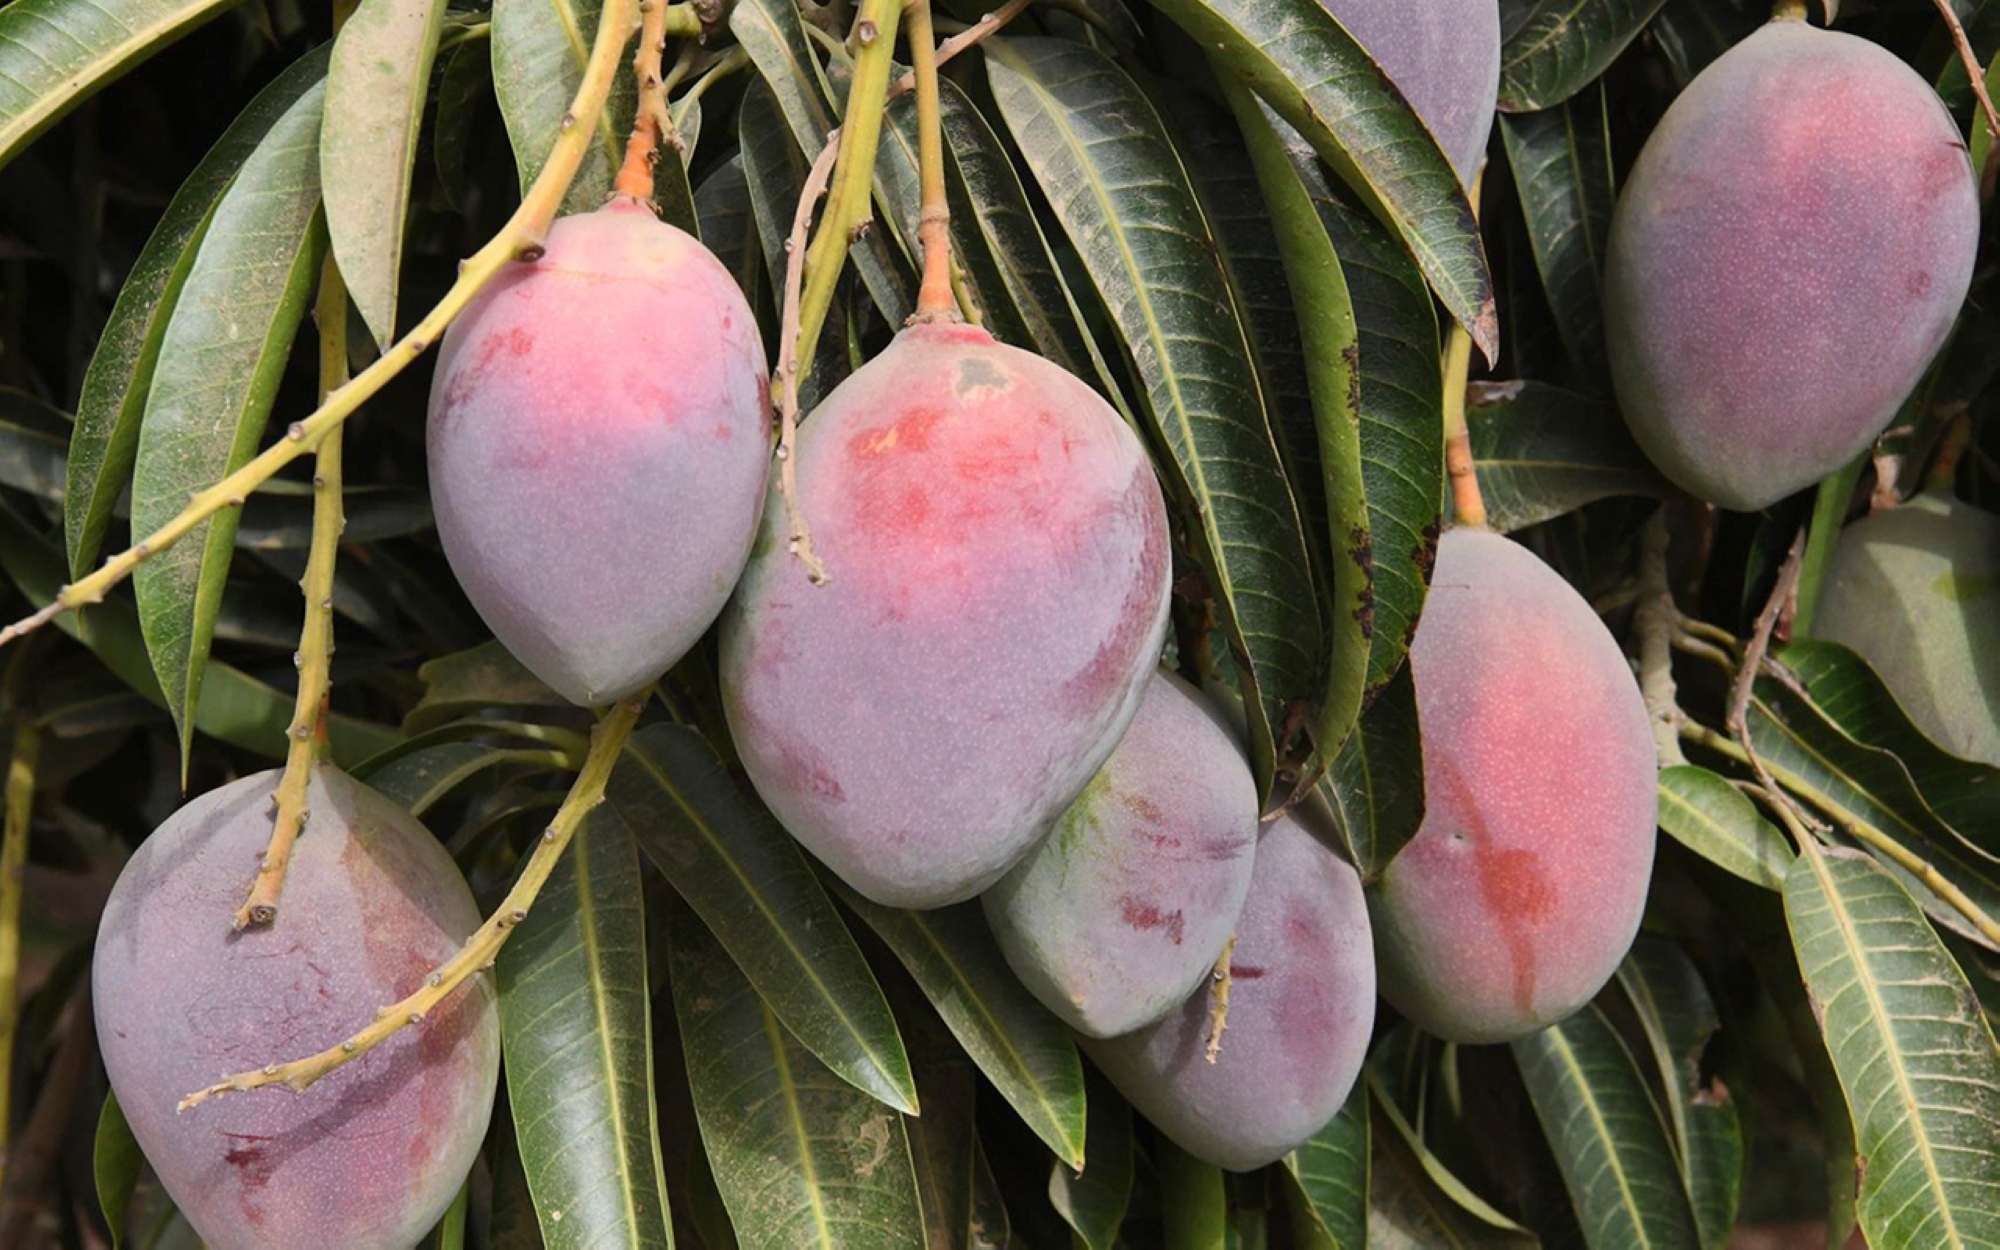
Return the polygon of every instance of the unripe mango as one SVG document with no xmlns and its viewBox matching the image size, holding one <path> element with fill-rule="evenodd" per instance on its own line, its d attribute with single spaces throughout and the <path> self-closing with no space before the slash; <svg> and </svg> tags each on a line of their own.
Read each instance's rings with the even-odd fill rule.
<svg viewBox="0 0 2000 1250">
<path fill-rule="evenodd" d="M 642 689 L 675 663 L 705 632 L 725 604 L 747 558 L 761 511 L 770 447 L 765 356 L 752 312 L 727 270 L 696 239 L 622 198 L 600 210 L 556 221 L 541 259 L 511 268 L 480 293 L 446 335 L 432 391 L 428 437 L 431 496 L 440 538 L 459 583 L 496 637 L 540 679 L 579 705 L 602 704 Z"/>
<path fill-rule="evenodd" d="M 1579 594 L 1524 547 L 1488 531 L 1452 530 L 1441 539 L 1432 585 L 1409 654 L 1421 722 L 1426 808 L 1420 830 L 1368 889 L 1383 997 L 1420 1027 L 1447 1040 L 1481 1043 L 1511 1040 L 1564 1018 L 1589 1001 L 1611 976 L 1637 934 L 1657 840 L 1657 756 L 1642 695 L 1618 643 Z"/>
<path fill-rule="evenodd" d="M 1320 0 L 1362 47 L 1405 97 L 1451 161 L 1462 182 L 1469 184 L 1485 153 L 1495 113 L 1501 64 L 1501 33 L 1497 0 Z"/>
<path fill-rule="evenodd" d="M 102 914 L 92 970 L 96 1028 L 106 1070 L 133 1133 L 170 1196 L 212 1250 L 406 1250 L 440 1218 L 472 1166 L 490 1119 L 500 1056 L 493 990 L 483 976 L 462 987 L 422 1021 L 298 1094 L 279 1088 L 231 1094 L 177 1114 L 177 1100 L 224 1075 L 326 1050 L 375 1019 L 377 1010 L 416 990 L 481 922 L 471 893 L 444 848 L 402 808 L 331 766 L 320 765 L 309 780 L 309 825 L 295 845 L 276 924 L 232 933 L 230 920 L 255 875 L 271 830 L 276 770 L 249 776 L 190 801 L 147 839 L 122 871 Z"/>
<path fill-rule="evenodd" d="M 1011 967 L 1038 999 L 1079 1032 L 1092 1037 L 1112 1037 L 1151 1024 L 1182 1003 L 1207 976 L 1231 934 L 1249 888 L 1259 825 L 1256 784 L 1236 734 L 1198 692 L 1168 672 L 1155 672 L 1135 718 L 1106 763 L 1039 846 L 982 897 L 985 912 Z"/>
<path fill-rule="evenodd" d="M 1938 745 L 1961 757 L 2000 767 L 2000 518 L 1956 500 L 1946 491 L 1926 491 L 1897 508 L 1871 516 L 1843 529 L 1830 561 L 1814 627 L 1815 636 L 1848 646 L 1870 664 L 1917 726 Z"/>
<path fill-rule="evenodd" d="M 1711 503 L 1743 511 L 1762 508 L 1825 477 L 1856 458 L 1887 425 L 1945 339 L 1971 282 L 1979 222 L 1978 196 L 1962 135 L 1929 85 L 1893 54 L 1864 39 L 1776 19 L 1707 66 L 1673 104 L 1643 149 L 1616 206 L 1607 247 L 1604 309 L 1610 361 L 1618 396 L 1636 440 L 1669 479 Z"/>
<path fill-rule="evenodd" d="M 967 899 L 992 884 L 1041 839 L 1101 766 L 1133 717 L 1164 638 L 1170 559 L 1163 496 L 1138 438 L 1092 390 L 1056 366 L 967 325 L 919 324 L 903 330 L 881 355 L 846 379 L 802 426 L 796 455 L 799 503 L 832 580 L 816 587 L 787 547 L 784 507 L 773 498 L 762 537 L 721 629 L 722 686 L 728 723 L 751 781 L 784 826 L 850 886 L 883 905 L 927 908 Z"/>
<path fill-rule="evenodd" d="M 1359 879 L 1296 815 L 1276 819 L 1259 838 L 1253 876 L 1231 954 L 1227 1026 L 1214 1064 L 1207 1062 L 1214 996 L 1206 983 L 1159 1023 L 1121 1037 L 1083 1042 L 1089 1056 L 1135 1108 L 1186 1152 L 1218 1167 L 1245 1172 L 1279 1159 L 1323 1128 L 1343 1105 L 1362 1067 L 1374 1019 L 1376 979 L 1367 909 Z"/>
</svg>

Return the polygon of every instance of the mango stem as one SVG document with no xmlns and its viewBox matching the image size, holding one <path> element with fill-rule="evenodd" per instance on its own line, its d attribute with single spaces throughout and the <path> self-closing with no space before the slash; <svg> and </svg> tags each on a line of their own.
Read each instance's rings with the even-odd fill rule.
<svg viewBox="0 0 2000 1250">
<path fill-rule="evenodd" d="M 937 59 L 930 0 L 911 0 L 906 20 L 915 86 L 921 196 L 918 232 L 923 257 L 923 274 L 913 322 L 954 322 L 960 320 L 953 283 L 941 129 Z"/>
</svg>

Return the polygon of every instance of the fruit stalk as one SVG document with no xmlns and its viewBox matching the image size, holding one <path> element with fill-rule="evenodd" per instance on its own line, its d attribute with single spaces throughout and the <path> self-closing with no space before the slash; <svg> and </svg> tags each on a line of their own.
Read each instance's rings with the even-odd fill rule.
<svg viewBox="0 0 2000 1250">
<path fill-rule="evenodd" d="M 249 493 L 314 446 L 325 431 L 339 425 L 426 351 L 481 289 L 515 260 L 538 258 L 543 240 L 593 140 L 595 122 L 604 107 L 623 49 L 633 33 L 634 0 L 606 0 L 585 72 L 545 166 L 502 231 L 462 264 L 459 276 L 440 302 L 401 339 L 352 381 L 335 392 L 312 414 L 288 427 L 285 437 L 205 490 L 195 492 L 183 511 L 123 552 L 107 559 L 94 573 L 65 586 L 46 607 L 0 630 L 0 646 L 35 630 L 67 611 L 95 604 L 145 560 L 171 546 L 216 513 L 243 505 Z"/>
<path fill-rule="evenodd" d="M 299 676 L 293 716 L 288 733 L 285 771 L 274 795 L 275 812 L 272 835 L 246 900 L 231 919 L 234 930 L 275 921 L 293 846 L 308 820 L 306 800 L 310 769 L 324 745 L 324 720 L 330 692 L 330 667 L 333 650 L 333 592 L 339 540 L 345 526 L 342 465 L 343 430 L 334 425 L 321 438 L 315 453 L 313 525 L 306 568 L 301 584 L 306 610 L 295 661 Z M 347 340 L 348 293 L 332 253 L 324 261 L 315 317 L 319 335 L 320 397 L 322 401 L 348 381 Z"/>
<path fill-rule="evenodd" d="M 614 183 L 616 193 L 650 203 L 654 190 L 653 168 L 661 142 L 677 152 L 683 144 L 666 104 L 667 85 L 661 70 L 671 8 L 658 0 L 639 0 L 641 27 L 631 66 L 638 91 L 633 128 L 628 140 L 624 160 Z M 699 33 L 699 20 L 690 8 L 681 10 L 676 27 L 692 25 L 692 29 L 676 29 L 670 33 L 685 35 Z"/>
<path fill-rule="evenodd" d="M 428 976 L 424 984 L 400 1001 L 379 1010 L 375 1021 L 349 1038 L 317 1054 L 230 1076 L 182 1099 L 177 1108 L 181 1113 L 219 1096 L 278 1084 L 300 1094 L 320 1079 L 374 1049 L 406 1027 L 419 1023 L 473 974 L 489 968 L 514 929 L 524 919 L 585 816 L 604 800 L 606 782 L 645 704 L 644 694 L 612 705 L 593 730 L 589 751 L 569 792 L 534 847 L 518 879 L 497 908 L 453 956 Z"/>
<path fill-rule="evenodd" d="M 1466 394 L 1471 360 L 1472 340 L 1462 326 L 1454 324 L 1448 334 L 1443 369 L 1443 413 L 1446 467 L 1452 494 L 1454 516 L 1458 525 L 1474 529 L 1487 529 L 1488 519 L 1477 479 L 1475 462 L 1470 448 L 1466 409 Z M 1484 171 L 1473 179 L 1467 195 L 1476 212 Z"/>
<path fill-rule="evenodd" d="M 917 320 L 959 320 L 952 280 L 948 209 L 946 200 L 936 56 L 930 0 L 912 0 L 907 18 L 916 99 L 920 185 L 920 212 L 918 232 L 923 256 L 923 274 L 916 307 Z"/>
</svg>

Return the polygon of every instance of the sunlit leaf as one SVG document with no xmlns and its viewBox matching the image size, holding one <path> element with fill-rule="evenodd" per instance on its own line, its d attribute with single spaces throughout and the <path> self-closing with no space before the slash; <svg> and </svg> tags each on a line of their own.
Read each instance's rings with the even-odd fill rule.
<svg viewBox="0 0 2000 1250">
<path fill-rule="evenodd" d="M 1113 1250 L 1131 1202 L 1134 1174 L 1132 1109 L 1093 1068 L 1088 1075 L 1088 1126 L 1084 1166 L 1074 1170 L 1060 1159 L 1051 1164 L 1048 1199 L 1074 1232 L 1082 1250 Z"/>
<path fill-rule="evenodd" d="M 1695 765 L 1676 765 L 1662 770 L 1659 779 L 1659 827 L 1701 857 L 1748 882 L 1779 891 L 1794 856 L 1782 833 L 1758 811 L 1752 799 L 1720 775 Z"/>
<path fill-rule="evenodd" d="M 604 0 L 493 0 L 489 41 L 495 92 L 515 157 L 521 187 L 525 190 L 539 174 L 562 127 L 583 73 Z M 633 114 L 637 94 L 630 74 L 621 73 L 615 76 L 609 99 L 597 118 L 594 136 L 563 204 L 566 212 L 590 212 L 605 203 L 623 157 L 626 125 Z"/>
</svg>

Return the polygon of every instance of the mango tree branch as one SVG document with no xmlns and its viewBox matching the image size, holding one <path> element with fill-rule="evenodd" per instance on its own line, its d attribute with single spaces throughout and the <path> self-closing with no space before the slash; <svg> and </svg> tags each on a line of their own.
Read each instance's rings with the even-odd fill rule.
<svg viewBox="0 0 2000 1250">
<path fill-rule="evenodd" d="M 333 425 L 321 438 L 315 455 L 313 520 L 307 564 L 301 583 L 306 608 L 295 664 L 299 675 L 293 718 L 289 727 L 285 768 L 273 797 L 275 807 L 273 831 L 247 897 L 232 919 L 232 927 L 239 931 L 251 924 L 270 924 L 276 917 L 292 850 L 309 817 L 306 802 L 311 769 L 322 745 L 333 648 L 333 590 L 339 540 L 346 524 L 342 496 L 343 428 Z M 319 336 L 320 396 L 322 401 L 348 381 L 347 341 L 348 293 L 332 252 L 325 258 L 315 313 Z"/>
<path fill-rule="evenodd" d="M 690 5 L 670 6 L 659 0 L 638 0 L 642 24 L 631 66 L 638 92 L 633 127 L 615 183 L 616 193 L 644 202 L 651 202 L 654 190 L 653 168 L 661 142 L 677 152 L 683 144 L 666 104 L 667 86 L 661 67 L 668 35 L 699 35 L 702 25 Z"/>
<path fill-rule="evenodd" d="M 923 274 L 914 319 L 918 321 L 959 320 L 957 300 L 953 289 L 939 99 L 938 72 L 930 0 L 911 0 L 907 17 L 916 99 L 920 186 L 920 211 L 918 233 L 922 251 Z"/>
<path fill-rule="evenodd" d="M 79 581 L 65 586 L 47 606 L 0 631 L 0 646 L 36 629 L 65 612 L 98 603 L 141 562 L 167 548 L 222 509 L 242 506 L 248 494 L 314 446 L 327 430 L 337 426 L 427 350 L 483 287 L 514 261 L 539 259 L 546 233 L 594 139 L 596 121 L 604 106 L 624 48 L 634 31 L 634 0 L 606 0 L 585 72 L 545 166 L 504 228 L 461 267 L 458 278 L 440 302 L 403 338 L 351 382 L 334 393 L 310 416 L 289 426 L 285 437 L 213 486 L 193 494 L 185 510 Z"/>
<path fill-rule="evenodd" d="M 420 1024 L 428 1013 L 475 973 L 489 968 L 516 926 L 523 921 L 584 817 L 603 800 L 606 783 L 647 699 L 645 693 L 611 706 L 592 732 L 590 749 L 572 787 L 528 858 L 519 878 L 493 914 L 471 935 L 457 953 L 429 975 L 424 984 L 402 1000 L 379 1010 L 375 1021 L 346 1040 L 315 1055 L 230 1076 L 181 1100 L 177 1110 L 184 1112 L 215 1097 L 277 1084 L 301 1093 L 323 1077 L 367 1053 L 410 1025 Z"/>
</svg>

